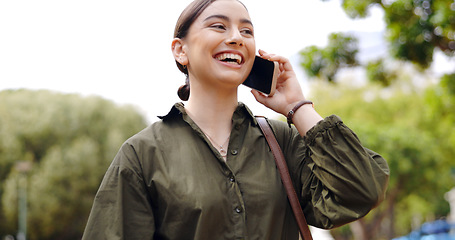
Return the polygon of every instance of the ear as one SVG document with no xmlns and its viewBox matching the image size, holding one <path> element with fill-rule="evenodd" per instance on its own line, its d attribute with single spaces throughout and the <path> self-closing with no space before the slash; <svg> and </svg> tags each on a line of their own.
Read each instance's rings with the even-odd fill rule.
<svg viewBox="0 0 455 240">
<path fill-rule="evenodd" d="M 172 42 L 172 50 L 174 57 L 174 59 L 178 62 L 183 65 L 188 65 L 188 58 L 186 54 L 185 48 L 185 44 L 183 40 L 179 38 L 174 38 Z"/>
</svg>

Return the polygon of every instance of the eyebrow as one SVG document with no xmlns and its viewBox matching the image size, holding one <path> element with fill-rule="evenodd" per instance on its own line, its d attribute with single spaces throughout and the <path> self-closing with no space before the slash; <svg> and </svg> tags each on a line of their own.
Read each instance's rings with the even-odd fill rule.
<svg viewBox="0 0 455 240">
<path fill-rule="evenodd" d="M 208 17 L 205 20 L 204 18 L 204 22 L 209 20 L 213 18 L 218 18 L 226 21 L 230 21 L 230 18 L 224 15 L 216 14 L 218 15 L 212 15 Z M 249 24 L 253 26 L 253 23 L 248 19 L 241 19 L 240 22 L 243 23 Z"/>
</svg>

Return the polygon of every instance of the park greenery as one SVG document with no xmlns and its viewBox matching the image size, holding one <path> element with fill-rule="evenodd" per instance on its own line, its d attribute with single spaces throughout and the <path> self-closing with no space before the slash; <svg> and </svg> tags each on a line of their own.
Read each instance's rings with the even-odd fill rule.
<svg viewBox="0 0 455 240">
<path fill-rule="evenodd" d="M 380 153 L 387 159 L 391 170 L 390 183 L 385 201 L 364 218 L 349 225 L 332 231 L 333 236 L 337 239 L 388 239 L 408 233 L 423 222 L 445 217 L 449 211 L 449 205 L 444 199 L 444 193 L 455 186 L 455 162 L 453 161 L 455 141 L 455 71 L 438 77 L 426 69 L 433 63 L 434 52 L 439 51 L 452 58 L 455 53 L 455 2 L 451 0 L 368 0 L 364 1 L 342 0 L 342 7 L 348 16 L 355 18 L 366 18 L 371 7 L 378 7 L 384 10 L 386 27 L 385 38 L 388 44 L 389 53 L 387 57 L 379 57 L 368 62 L 358 62 L 358 39 L 351 33 L 331 33 L 327 47 L 309 46 L 301 51 L 301 66 L 313 81 L 312 94 L 318 101 L 318 111 L 324 114 L 336 113 L 341 116 L 348 125 L 352 127 L 366 146 Z M 341 77 L 348 67 L 363 74 L 362 85 L 353 75 Z"/>
<path fill-rule="evenodd" d="M 455 54 L 455 2 L 451 0 L 342 0 L 342 6 L 349 17 L 356 18 L 366 18 L 371 7 L 380 7 L 385 11 L 386 37 L 390 52 L 389 57 L 374 59 L 367 63 L 358 61 L 358 41 L 353 34 L 335 33 L 329 36 L 328 47 L 308 46 L 301 51 L 301 66 L 312 80 L 310 97 L 314 100 L 318 112 L 322 115 L 337 114 L 354 130 L 365 146 L 379 153 L 387 159 L 391 172 L 389 185 L 385 201 L 361 220 L 331 231 L 336 240 L 388 239 L 406 234 L 424 222 L 445 217 L 449 211 L 449 205 L 444 199 L 444 193 L 455 187 L 455 148 L 455 72 L 437 76 L 426 70 L 432 64 L 434 52 L 439 51 L 450 57 Z M 106 170 L 120 146 L 126 139 L 146 126 L 146 119 L 131 106 L 120 106 L 96 96 L 85 97 L 42 90 L 36 91 L 22 89 L 1 91 L 0 97 L 0 239 L 8 234 L 16 235 L 18 226 L 18 189 L 27 186 L 27 221 L 28 239 L 80 239 L 97 189 Z M 342 74 L 347 68 L 364 73 L 360 82 L 351 75 Z M 30 168 L 25 170 L 20 168 L 21 163 L 28 163 Z M 21 186 L 24 176 L 27 184 Z"/>
<path fill-rule="evenodd" d="M 446 217 L 449 211 L 449 205 L 444 199 L 444 194 L 454 187 L 454 177 L 455 163 L 452 158 L 455 154 L 455 128 L 455 95 L 449 92 L 443 83 L 433 85 L 424 88 L 413 86 L 411 82 L 414 73 L 402 72 L 399 76 L 402 81 L 384 89 L 380 84 L 367 84 L 360 87 L 344 82 L 340 82 L 335 85 L 324 82 L 313 83 L 311 97 L 318 100 L 315 102 L 318 112 L 325 116 L 335 113 L 340 116 L 347 125 L 353 129 L 365 146 L 381 154 L 388 162 L 391 172 L 389 185 L 386 197 L 383 203 L 364 218 L 347 226 L 332 231 L 333 236 L 337 239 L 389 239 L 401 235 L 405 235 L 424 222 Z"/>
<path fill-rule="evenodd" d="M 80 239 L 97 189 L 106 170 L 120 146 L 126 139 L 146 126 L 145 119 L 132 106 L 118 106 L 111 102 L 97 97 L 82 97 L 78 95 L 56 93 L 48 91 L 14 90 L 7 90 L 0 93 L 0 238 L 8 234 L 16 236 L 18 225 L 18 188 L 27 187 L 27 221 L 28 239 Z M 26 186 L 19 186 L 21 175 L 18 166 L 18 162 L 31 164 L 30 170 L 26 174 L 27 182 Z"/>
</svg>

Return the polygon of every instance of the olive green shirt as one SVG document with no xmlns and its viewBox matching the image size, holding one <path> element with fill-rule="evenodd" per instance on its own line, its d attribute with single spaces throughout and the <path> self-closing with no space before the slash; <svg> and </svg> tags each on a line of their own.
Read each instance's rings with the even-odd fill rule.
<svg viewBox="0 0 455 240">
<path fill-rule="evenodd" d="M 83 238 L 94 240 L 138 239 L 170 239 L 174 240 L 193 239 L 256 239 L 261 240 L 298 239 L 298 231 L 271 151 L 254 117 L 246 106 L 241 102 L 231 118 L 233 126 L 229 141 L 227 161 L 223 159 L 201 130 L 186 113 L 182 103 L 177 103 L 166 116 L 126 141 L 121 148 L 107 171 L 95 199 Z M 285 155 L 291 176 L 309 225 L 325 228 L 336 227 L 364 216 L 384 198 L 389 172 L 386 161 L 379 155 L 363 147 L 354 133 L 336 116 L 330 116 L 319 123 L 302 138 L 296 129 L 280 121 L 268 120 Z"/>
</svg>

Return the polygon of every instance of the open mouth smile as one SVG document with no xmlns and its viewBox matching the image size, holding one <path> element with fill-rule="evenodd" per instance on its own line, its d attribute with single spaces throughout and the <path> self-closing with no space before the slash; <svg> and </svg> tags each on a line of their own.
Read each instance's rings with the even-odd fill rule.
<svg viewBox="0 0 455 240">
<path fill-rule="evenodd" d="M 243 63 L 243 58 L 241 55 L 233 53 L 222 53 L 215 56 L 215 59 L 220 61 L 234 64 L 239 65 Z"/>
</svg>

